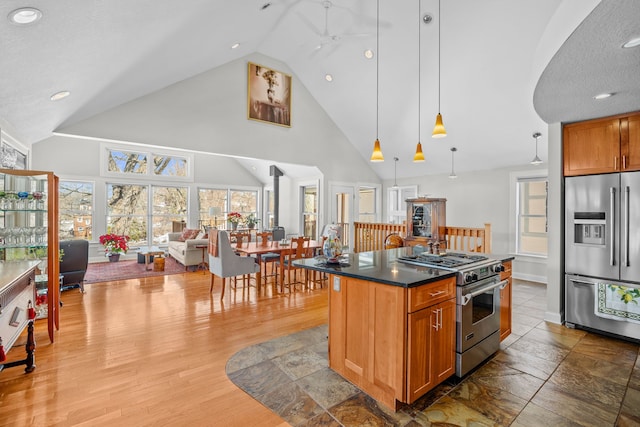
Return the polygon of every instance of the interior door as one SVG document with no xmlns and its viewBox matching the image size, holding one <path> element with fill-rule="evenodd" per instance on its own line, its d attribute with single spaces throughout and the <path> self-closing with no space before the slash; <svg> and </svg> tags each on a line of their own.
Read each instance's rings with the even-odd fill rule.
<svg viewBox="0 0 640 427">
<path fill-rule="evenodd" d="M 338 224 L 342 230 L 342 243 L 345 251 L 347 250 L 352 246 L 351 242 L 353 241 L 353 226 L 354 210 L 355 190 L 353 186 L 332 186 L 330 223 Z"/>
</svg>

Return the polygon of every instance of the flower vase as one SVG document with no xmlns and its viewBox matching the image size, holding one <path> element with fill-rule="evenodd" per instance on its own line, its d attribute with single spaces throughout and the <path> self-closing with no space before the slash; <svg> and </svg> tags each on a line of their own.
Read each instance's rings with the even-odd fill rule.
<svg viewBox="0 0 640 427">
<path fill-rule="evenodd" d="M 247 226 L 250 230 L 254 229 L 255 227 L 255 223 L 248 223 Z"/>
<path fill-rule="evenodd" d="M 113 253 L 108 255 L 109 262 L 118 262 L 120 257 L 120 254 L 118 253 Z"/>
<path fill-rule="evenodd" d="M 237 230 L 238 227 L 238 223 L 236 222 L 232 222 L 231 224 L 232 230 Z"/>
</svg>

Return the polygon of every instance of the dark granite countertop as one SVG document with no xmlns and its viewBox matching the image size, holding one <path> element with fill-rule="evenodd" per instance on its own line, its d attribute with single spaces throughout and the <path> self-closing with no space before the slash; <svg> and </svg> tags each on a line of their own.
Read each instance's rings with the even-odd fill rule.
<svg viewBox="0 0 640 427">
<path fill-rule="evenodd" d="M 414 287 L 454 276 L 456 272 L 435 268 L 415 266 L 397 261 L 398 257 L 410 253 L 411 248 L 405 247 L 401 248 L 341 255 L 339 265 L 327 264 L 325 257 L 318 257 L 294 261 L 294 265 L 298 265 L 304 268 L 349 277 L 403 287 Z"/>
</svg>

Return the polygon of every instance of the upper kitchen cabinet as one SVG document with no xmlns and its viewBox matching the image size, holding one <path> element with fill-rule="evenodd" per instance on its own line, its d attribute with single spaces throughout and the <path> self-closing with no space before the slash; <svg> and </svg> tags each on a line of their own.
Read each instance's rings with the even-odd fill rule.
<svg viewBox="0 0 640 427">
<path fill-rule="evenodd" d="M 570 176 L 640 170 L 640 113 L 634 113 L 568 124 L 563 127 L 564 176 Z"/>
</svg>

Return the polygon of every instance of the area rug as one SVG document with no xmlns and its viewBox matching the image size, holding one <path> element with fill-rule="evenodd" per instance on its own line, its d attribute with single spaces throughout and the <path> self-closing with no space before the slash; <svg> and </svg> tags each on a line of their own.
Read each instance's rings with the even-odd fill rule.
<svg viewBox="0 0 640 427">
<path fill-rule="evenodd" d="M 138 264 L 136 260 L 113 262 L 89 263 L 85 277 L 85 283 L 90 283 L 101 282 L 158 276 L 182 273 L 185 273 L 185 267 L 170 257 L 166 257 L 164 271 L 153 271 L 153 265 L 149 263 L 150 270 L 145 270 L 145 263 Z"/>
</svg>

